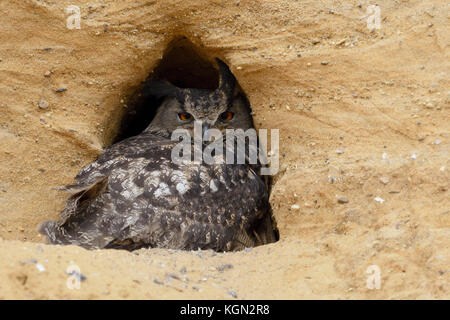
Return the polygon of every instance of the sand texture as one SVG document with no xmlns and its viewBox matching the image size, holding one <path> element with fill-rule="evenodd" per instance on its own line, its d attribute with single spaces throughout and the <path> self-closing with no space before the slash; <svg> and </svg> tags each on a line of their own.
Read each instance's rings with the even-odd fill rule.
<svg viewBox="0 0 450 320">
<path fill-rule="evenodd" d="M 450 160 L 449 1 L 438 0 L 380 1 L 381 29 L 368 29 L 365 17 L 370 2 L 319 0 L 214 1 L 198 0 L 167 1 L 3 0 L 0 4 L 0 299 L 21 299 L 224 299 L 450 299 Z M 280 170 L 273 180 L 271 202 L 282 240 L 276 243 L 235 253 L 194 252 L 154 249 L 131 252 L 116 250 L 89 251 L 73 246 L 62 247 L 46 245 L 36 229 L 41 221 L 58 219 L 68 195 L 55 188 L 72 183 L 76 172 L 96 158 L 114 139 L 127 108 L 128 99 L 160 61 L 170 44 L 184 36 L 208 59 L 219 57 L 227 62 L 251 102 L 257 128 L 280 129 Z M 67 7 L 74 4 L 81 8 L 81 29 L 66 28 Z M 380 289 L 367 288 L 368 268 L 374 265 L 380 269 Z M 76 271 L 82 274 L 79 289 L 70 285 Z"/>
</svg>

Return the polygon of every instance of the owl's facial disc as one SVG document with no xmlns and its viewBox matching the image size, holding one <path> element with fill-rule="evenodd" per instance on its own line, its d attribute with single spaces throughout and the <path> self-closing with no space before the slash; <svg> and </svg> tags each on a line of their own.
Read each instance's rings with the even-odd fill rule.
<svg viewBox="0 0 450 320">
<path fill-rule="evenodd" d="M 181 99 L 177 99 L 179 106 L 179 110 L 177 110 L 177 119 L 181 127 L 193 130 L 194 126 L 194 122 L 200 122 L 205 129 L 202 131 L 204 131 L 210 128 L 220 129 L 230 124 L 233 120 L 235 113 L 229 110 L 231 108 L 233 97 L 226 96 L 222 91 L 217 90 L 187 89 L 183 89 L 183 94 Z"/>
<path fill-rule="evenodd" d="M 248 129 L 253 127 L 253 121 L 250 112 L 248 101 L 237 86 L 235 78 L 225 63 L 217 59 L 217 63 L 219 67 L 219 84 L 218 89 L 212 90 L 189 88 L 179 88 L 165 81 L 157 81 L 149 84 L 148 93 L 160 97 L 166 96 L 166 98 L 159 108 L 152 122 L 149 127 L 150 131 L 169 136 L 175 129 L 188 129 L 193 135 L 194 131 L 194 124 L 197 120 L 202 123 L 203 131 L 214 128 L 219 130 L 224 134 L 226 129 Z"/>
</svg>

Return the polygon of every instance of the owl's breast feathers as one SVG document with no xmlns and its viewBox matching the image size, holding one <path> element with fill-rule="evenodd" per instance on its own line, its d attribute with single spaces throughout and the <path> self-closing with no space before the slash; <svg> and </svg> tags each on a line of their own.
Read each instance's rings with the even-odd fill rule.
<svg viewBox="0 0 450 320">
<path fill-rule="evenodd" d="M 76 177 L 76 183 L 63 188 L 73 194 L 69 198 L 59 221 L 49 221 L 41 224 L 39 230 L 53 244 L 74 244 L 89 248 L 116 248 L 133 249 L 143 247 L 156 247 L 193 250 L 199 249 L 213 249 L 219 251 L 235 250 L 275 241 L 270 213 L 267 186 L 249 165 L 218 164 L 208 165 L 204 163 L 198 164 L 191 162 L 176 164 L 171 159 L 171 151 L 175 143 L 165 138 L 146 133 L 123 141 L 110 147 L 94 162 L 83 168 Z"/>
</svg>

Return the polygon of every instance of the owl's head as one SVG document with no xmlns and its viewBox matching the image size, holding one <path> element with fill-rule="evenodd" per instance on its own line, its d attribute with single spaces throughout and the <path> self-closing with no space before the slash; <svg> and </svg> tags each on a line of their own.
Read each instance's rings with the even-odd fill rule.
<svg viewBox="0 0 450 320">
<path fill-rule="evenodd" d="M 212 128 L 218 129 L 224 133 L 224 129 L 242 129 L 246 130 L 253 127 L 253 122 L 248 101 L 237 84 L 234 76 L 226 64 L 221 60 L 216 58 L 219 69 L 219 85 L 217 89 L 213 90 L 189 88 L 179 88 L 166 81 L 153 81 L 148 84 L 147 94 L 159 97 L 166 97 L 163 102 L 159 107 L 154 118 L 146 131 L 150 131 L 166 135 L 170 135 L 175 129 L 182 129 L 193 130 L 195 121 L 201 121 L 204 130 Z"/>
</svg>

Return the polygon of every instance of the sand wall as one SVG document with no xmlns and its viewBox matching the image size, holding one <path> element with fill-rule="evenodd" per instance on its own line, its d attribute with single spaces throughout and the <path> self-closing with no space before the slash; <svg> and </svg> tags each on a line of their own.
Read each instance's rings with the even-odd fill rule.
<svg viewBox="0 0 450 320">
<path fill-rule="evenodd" d="M 380 29 L 368 29 L 366 14 L 370 1 L 324 1 L 204 1 L 195 0 L 173 1 L 72 1 L 5 0 L 0 2 L 0 235 L 0 298 L 236 298 L 240 299 L 277 298 L 449 298 L 450 180 L 450 119 L 448 6 L 446 1 L 380 1 Z M 159 62 L 172 40 L 186 36 L 208 60 L 218 56 L 228 63 L 251 102 L 257 128 L 280 129 L 280 171 L 274 178 L 271 200 L 281 237 L 277 243 L 238 253 L 180 252 L 161 250 L 140 250 L 134 253 L 113 250 L 89 251 L 76 247 L 45 246 L 35 229 L 41 221 L 58 218 L 67 196 L 55 188 L 72 182 L 75 174 L 98 155 L 116 136 L 129 97 Z M 86 278 L 79 289 L 69 289 L 67 269 L 77 265 Z M 78 6 L 81 12 L 80 29 L 68 30 L 66 21 L 72 14 L 65 11 L 70 5 Z M 380 272 L 380 290 L 367 288 L 368 267 L 377 265 Z"/>
</svg>

